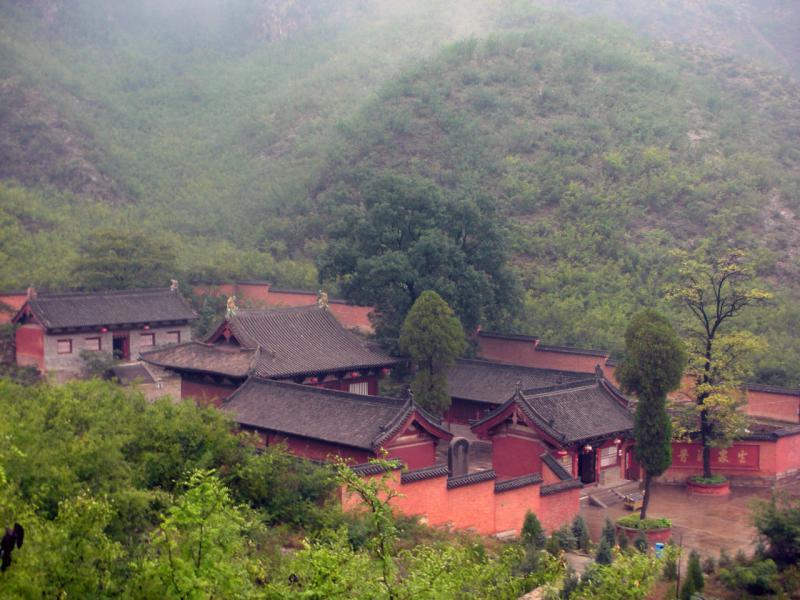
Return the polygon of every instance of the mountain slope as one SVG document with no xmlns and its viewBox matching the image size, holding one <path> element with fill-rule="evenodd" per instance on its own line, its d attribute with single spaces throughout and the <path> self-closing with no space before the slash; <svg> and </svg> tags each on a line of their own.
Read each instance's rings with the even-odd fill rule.
<svg viewBox="0 0 800 600">
<path fill-rule="evenodd" d="M 691 248 L 703 239 L 716 247 L 734 245 L 748 248 L 760 261 L 764 281 L 787 293 L 773 310 L 784 310 L 795 303 L 800 262 L 794 249 L 800 238 L 800 96 L 795 86 L 785 78 L 700 52 L 682 55 L 661 45 L 645 43 L 623 32 L 566 23 L 540 25 L 523 34 L 508 34 L 481 42 L 462 42 L 400 77 L 345 127 L 317 181 L 315 197 L 320 206 L 359 201 L 359 186 L 367 175 L 386 170 L 429 178 L 454 196 L 482 194 L 496 198 L 509 223 L 509 238 L 528 292 L 523 327 L 551 342 L 598 345 L 618 351 L 627 318 L 638 307 L 658 302 L 671 265 L 669 251 L 676 247 Z M 792 345 L 786 331 L 771 331 L 776 344 Z M 767 333 L 773 325 L 763 322 L 755 326 Z"/>
</svg>

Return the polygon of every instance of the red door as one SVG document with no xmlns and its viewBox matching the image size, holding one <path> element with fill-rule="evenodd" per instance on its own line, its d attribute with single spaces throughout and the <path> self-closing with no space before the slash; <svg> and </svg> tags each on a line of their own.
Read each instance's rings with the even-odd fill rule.
<svg viewBox="0 0 800 600">
<path fill-rule="evenodd" d="M 639 480 L 640 477 L 639 466 L 634 456 L 633 447 L 627 447 L 625 455 L 625 477 L 629 480 Z"/>
</svg>

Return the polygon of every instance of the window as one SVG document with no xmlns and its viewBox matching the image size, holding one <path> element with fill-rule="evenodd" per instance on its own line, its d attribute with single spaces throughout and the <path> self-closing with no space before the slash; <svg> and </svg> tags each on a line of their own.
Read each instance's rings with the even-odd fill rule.
<svg viewBox="0 0 800 600">
<path fill-rule="evenodd" d="M 57 354 L 72 354 L 72 339 L 61 339 L 57 341 Z"/>
<path fill-rule="evenodd" d="M 617 464 L 617 449 L 616 445 L 600 449 L 600 466 L 605 467 L 612 466 Z"/>
<path fill-rule="evenodd" d="M 140 335 L 140 344 L 139 342 L 140 347 L 150 347 L 155 345 L 155 333 L 144 333 Z"/>
<path fill-rule="evenodd" d="M 181 341 L 181 331 L 166 331 L 167 339 L 167 343 L 172 343 L 179 344 Z"/>
<path fill-rule="evenodd" d="M 90 338 L 85 338 L 84 343 L 84 349 L 90 351 L 101 351 L 101 337 L 88 337 Z"/>
<path fill-rule="evenodd" d="M 348 389 L 350 393 L 365 395 L 369 395 L 368 382 L 364 381 L 365 382 L 353 383 L 349 384 L 349 388 Z"/>
</svg>

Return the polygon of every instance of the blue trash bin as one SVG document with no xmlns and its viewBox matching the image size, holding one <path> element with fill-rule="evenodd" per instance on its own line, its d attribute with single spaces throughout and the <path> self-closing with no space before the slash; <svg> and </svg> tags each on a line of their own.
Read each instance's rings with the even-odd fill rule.
<svg viewBox="0 0 800 600">
<path fill-rule="evenodd" d="M 666 545 L 662 542 L 659 542 L 655 543 L 655 553 L 657 558 L 661 558 L 663 554 L 665 546 Z"/>
</svg>

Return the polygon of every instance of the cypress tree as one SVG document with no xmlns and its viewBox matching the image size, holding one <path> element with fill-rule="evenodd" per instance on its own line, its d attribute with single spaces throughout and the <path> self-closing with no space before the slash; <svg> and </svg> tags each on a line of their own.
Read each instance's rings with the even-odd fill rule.
<svg viewBox="0 0 800 600">
<path fill-rule="evenodd" d="M 417 370 L 412 383 L 412 389 L 419 405 L 439 417 L 449 406 L 451 400 L 448 393 L 446 376 L 448 369 L 454 364 L 456 357 L 466 349 L 466 342 L 464 332 L 460 322 L 450 307 L 436 292 L 428 290 L 422 293 L 411 308 L 403 324 L 399 342 L 402 351 L 409 354 Z"/>
<path fill-rule="evenodd" d="M 533 544 L 536 548 L 543 549 L 546 543 L 546 537 L 542 526 L 536 515 L 532 511 L 527 511 L 521 531 L 521 540 L 525 546 Z"/>
<path fill-rule="evenodd" d="M 616 528 L 614 524 L 610 519 L 611 518 L 606 517 L 603 528 L 601 534 L 601 544 L 604 539 L 610 548 L 614 547 L 616 540 Z"/>
<path fill-rule="evenodd" d="M 581 515 L 576 515 L 572 523 L 572 533 L 575 538 L 578 549 L 583 551 L 587 551 L 589 547 L 589 533 L 587 525 Z"/>
<path fill-rule="evenodd" d="M 636 458 L 645 473 L 644 495 L 640 517 L 645 520 L 650 498 L 651 480 L 662 473 L 670 466 L 672 459 L 671 443 L 672 427 L 666 408 L 666 394 L 679 386 L 685 369 L 687 360 L 685 348 L 667 319 L 657 312 L 649 309 L 636 314 L 631 321 L 625 333 L 626 350 L 624 359 L 615 372 L 624 392 L 636 394 L 637 400 L 634 428 Z"/>
<path fill-rule="evenodd" d="M 702 591 L 704 587 L 704 577 L 701 565 L 699 552 L 692 550 L 689 556 L 687 575 L 687 579 L 692 580 L 694 590 L 698 592 Z"/>
<path fill-rule="evenodd" d="M 603 538 L 600 544 L 595 558 L 597 563 L 607 565 L 611 564 L 613 561 L 613 557 L 612 548 L 606 538 Z"/>
</svg>

